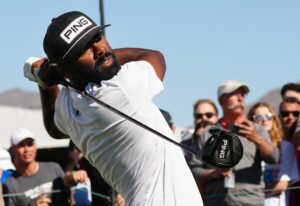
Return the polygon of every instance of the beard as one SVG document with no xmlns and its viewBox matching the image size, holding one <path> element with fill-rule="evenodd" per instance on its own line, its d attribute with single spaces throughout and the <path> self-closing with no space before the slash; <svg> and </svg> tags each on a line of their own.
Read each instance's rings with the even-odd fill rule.
<svg viewBox="0 0 300 206">
<path fill-rule="evenodd" d="M 85 79 L 89 82 L 99 83 L 104 80 L 109 80 L 119 72 L 121 68 L 121 66 L 113 52 L 106 52 L 98 58 L 95 63 L 94 68 L 90 69 L 84 69 L 80 70 L 80 76 Z M 110 66 L 106 67 L 101 67 L 101 64 L 106 60 L 104 59 L 108 58 L 111 57 L 112 59 L 112 63 Z"/>
</svg>

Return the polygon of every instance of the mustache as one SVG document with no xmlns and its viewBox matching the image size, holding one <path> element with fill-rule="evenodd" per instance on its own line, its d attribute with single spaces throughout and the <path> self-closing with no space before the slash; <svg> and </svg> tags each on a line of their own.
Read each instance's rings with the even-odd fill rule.
<svg viewBox="0 0 300 206">
<path fill-rule="evenodd" d="M 95 65 L 97 66 L 95 67 L 98 67 L 102 64 L 106 57 L 112 56 L 113 54 L 113 52 L 108 51 L 99 56 L 97 60 L 96 61 Z"/>
<path fill-rule="evenodd" d="M 227 107 L 227 109 L 234 110 L 232 109 L 243 108 L 243 104 L 239 102 L 236 103 Z"/>
</svg>

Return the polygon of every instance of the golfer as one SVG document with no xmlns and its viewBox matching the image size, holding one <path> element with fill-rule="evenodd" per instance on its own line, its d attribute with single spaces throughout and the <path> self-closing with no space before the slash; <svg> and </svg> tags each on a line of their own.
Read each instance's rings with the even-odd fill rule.
<svg viewBox="0 0 300 206">
<path fill-rule="evenodd" d="M 44 40 L 44 48 L 47 58 L 38 60 L 30 57 L 24 67 L 25 76 L 39 84 L 45 126 L 50 135 L 54 138 L 65 138 L 70 137 L 75 144 L 89 161 L 97 168 L 107 182 L 124 197 L 126 205 L 181 206 L 199 206 L 203 205 L 201 197 L 191 173 L 186 163 L 181 149 L 148 131 L 103 107 L 85 96 L 67 88 L 57 86 L 61 78 L 65 79 L 83 91 L 161 133 L 171 138 L 175 139 L 174 135 L 157 107 L 151 99 L 163 90 L 162 82 L 166 69 L 164 58 L 160 52 L 146 49 L 131 48 L 117 49 L 113 50 L 102 33 L 105 26 L 98 26 L 87 16 L 81 12 L 74 11 L 63 14 L 53 19 L 47 30 Z"/>
</svg>

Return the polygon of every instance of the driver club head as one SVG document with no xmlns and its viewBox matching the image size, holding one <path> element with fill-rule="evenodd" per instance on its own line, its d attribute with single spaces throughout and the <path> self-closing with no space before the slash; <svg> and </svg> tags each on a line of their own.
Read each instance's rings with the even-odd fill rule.
<svg viewBox="0 0 300 206">
<path fill-rule="evenodd" d="M 209 165 L 210 165 L 217 168 L 231 168 L 238 164 L 241 159 L 243 155 L 243 148 L 242 143 L 238 136 L 231 132 L 229 131 L 219 130 L 215 132 L 212 132 L 212 136 L 206 141 L 201 152 L 202 161 Z"/>
</svg>

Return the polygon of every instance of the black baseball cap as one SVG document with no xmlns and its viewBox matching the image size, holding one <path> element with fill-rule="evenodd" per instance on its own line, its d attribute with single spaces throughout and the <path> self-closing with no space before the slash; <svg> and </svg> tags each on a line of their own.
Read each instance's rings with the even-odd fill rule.
<svg viewBox="0 0 300 206">
<path fill-rule="evenodd" d="M 74 57 L 81 52 L 93 37 L 98 33 L 103 31 L 105 27 L 109 26 L 111 25 L 107 25 L 99 26 L 91 19 L 87 16 L 81 12 L 77 11 L 72 11 L 63 14 L 53 19 L 51 23 L 48 27 L 46 34 L 44 38 L 43 46 L 49 60 L 52 65 L 56 65 L 59 63 L 67 60 Z"/>
</svg>

